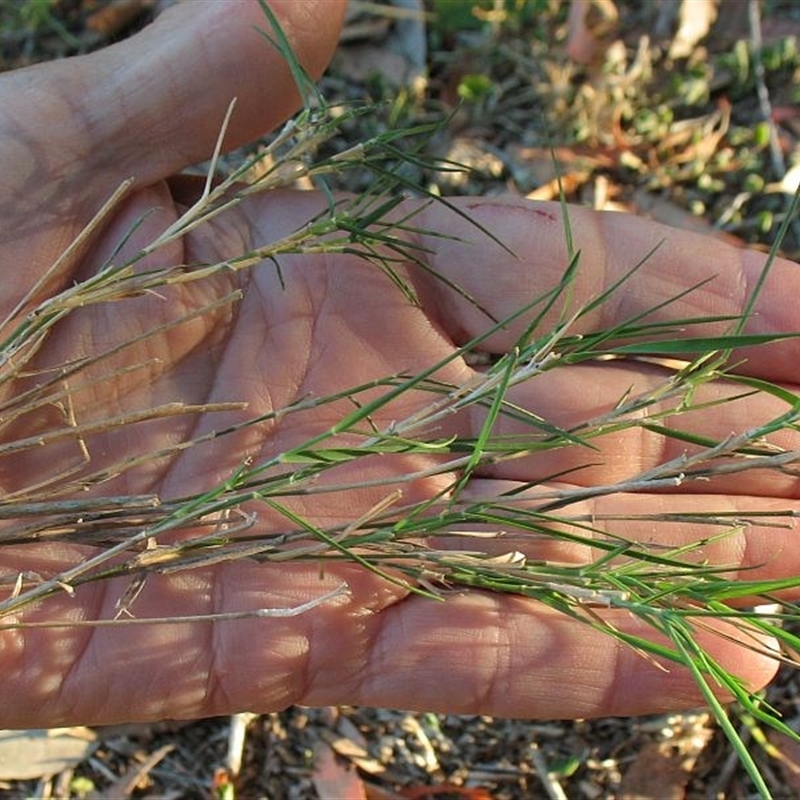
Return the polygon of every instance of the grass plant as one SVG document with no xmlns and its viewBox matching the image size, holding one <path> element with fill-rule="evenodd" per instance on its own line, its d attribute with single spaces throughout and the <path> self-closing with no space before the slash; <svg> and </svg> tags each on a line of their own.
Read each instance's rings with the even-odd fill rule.
<svg viewBox="0 0 800 800">
<path fill-rule="evenodd" d="M 671 488 L 734 472 L 793 469 L 800 451 L 780 449 L 768 440 L 778 431 L 798 428 L 800 398 L 787 388 L 737 374 L 730 354 L 737 348 L 768 343 L 782 337 L 743 332 L 778 247 L 781 233 L 742 317 L 726 319 L 703 317 L 652 323 L 651 310 L 607 329 L 577 336 L 574 323 L 614 297 L 650 254 L 614 286 L 583 306 L 575 306 L 570 290 L 582 266 L 567 223 L 564 232 L 570 254 L 560 282 L 459 349 L 448 360 L 467 358 L 491 334 L 522 317 L 531 321 L 514 346 L 494 358 L 470 385 L 448 385 L 438 379 L 447 360 L 411 376 L 394 374 L 323 397 L 306 398 L 271 413 L 270 418 L 298 415 L 348 397 L 353 410 L 326 430 L 262 462 L 244 462 L 225 481 L 204 494 L 169 500 L 156 496 L 82 497 L 81 489 L 120 475 L 149 459 L 165 456 L 266 421 L 265 417 L 123 460 L 97 473 L 88 461 L 78 470 L 48 476 L 0 500 L 0 546 L 62 541 L 93 545 L 96 554 L 50 580 L 25 575 L 0 603 L 0 627 L 26 627 L 15 615 L 30 604 L 89 582 L 127 574 L 133 588 L 120 607 L 135 610 L 135 588 L 151 574 L 186 570 L 227 560 L 350 562 L 440 603 L 456 588 L 525 595 L 624 642 L 647 658 L 671 661 L 689 668 L 760 794 L 770 796 L 750 752 L 714 693 L 723 686 L 754 721 L 796 736 L 777 716 L 699 645 L 696 634 L 712 619 L 733 622 L 753 648 L 761 648 L 757 634 L 778 638 L 789 662 L 800 649 L 800 639 L 783 622 L 796 619 L 796 608 L 785 603 L 767 614 L 736 604 L 742 597 L 773 604 L 777 592 L 800 586 L 800 576 L 782 580 L 731 580 L 724 566 L 710 567 L 698 554 L 712 541 L 754 526 L 782 526 L 797 516 L 798 511 L 754 511 L 746 515 L 665 513 L 586 518 L 572 508 L 588 498 Z M 183 216 L 128 261 L 110 260 L 98 274 L 41 299 L 41 289 L 116 209 L 130 187 L 122 185 L 74 244 L 0 325 L 0 386 L 14 387 L 40 346 L 74 310 L 96 304 L 117 304 L 174 283 L 205 280 L 216 274 L 271 262 L 279 272 L 281 256 L 294 253 L 357 253 L 388 274 L 410 304 L 417 299 L 395 264 L 406 259 L 425 267 L 425 253 L 414 244 L 417 218 L 397 215 L 405 185 L 401 173 L 389 167 L 399 159 L 414 160 L 413 149 L 395 147 L 397 138 L 430 133 L 428 128 L 382 133 L 345 152 L 318 159 L 318 148 L 354 116 L 369 113 L 368 107 L 330 107 L 302 70 L 266 5 L 270 31 L 265 36 L 286 56 L 307 104 L 264 148 L 215 184 L 224 126 L 201 197 Z M 348 169 L 372 171 L 372 191 L 344 199 L 329 192 L 327 210 L 283 238 L 221 263 L 136 270 L 138 262 L 255 194 L 289 186 L 304 177 L 326 192 L 326 177 Z M 637 428 L 692 445 L 692 451 L 622 481 L 566 490 L 543 490 L 521 503 L 513 492 L 497 500 L 465 499 L 461 490 L 478 467 L 579 445 L 591 463 L 604 436 Z M 597 359 L 659 359 L 670 368 L 656 389 L 621 396 L 613 410 L 567 429 L 512 403 L 508 390 L 524 382 L 549 380 L 552 372 Z M 420 503 L 402 503 L 400 486 L 431 475 L 432 470 L 386 479 L 386 498 L 362 517 L 326 529 L 290 510 L 287 497 L 319 496 L 353 487 L 336 479 L 341 468 L 380 453 L 438 453 L 437 474 L 458 474 L 446 493 Z M 152 419 L 228 410 L 237 404 L 170 404 L 81 426 L 66 417 L 63 426 L 21 440 L 7 437 L 11 423 L 47 405 L 70 408 L 70 397 L 86 385 L 87 369 L 115 353 L 100 351 L 3 400 L 0 408 L 0 458 Z M 681 429 L 680 420 L 701 408 L 700 387 L 723 380 L 739 385 L 738 397 L 765 392 L 782 403 L 784 411 L 754 427 L 720 440 Z M 594 559 L 582 565 L 530 560 L 515 550 L 492 556 L 476 549 L 436 549 L 436 533 L 479 529 L 501 539 L 503 531 L 583 545 Z M 688 547 L 669 549 L 624 538 L 614 526 L 630 521 L 707 526 L 707 536 Z M 482 407 L 486 421 L 474 439 L 436 437 L 437 422 L 470 407 Z M 428 393 L 429 403 L 413 415 L 380 429 L 372 421 L 378 411 L 409 391 Z M 655 637 L 632 637 L 602 621 L 597 608 L 621 608 L 649 624 Z M 251 533 L 251 519 L 239 509 L 255 501 L 284 517 L 284 529 L 269 535 Z M 183 617 L 148 620 L 122 615 L 116 620 L 87 621 L 85 625 L 123 625 L 183 621 Z M 494 433 L 503 416 L 525 425 L 526 434 L 510 437 Z M 200 315 L 239 300 L 235 292 L 192 314 Z M 142 339 L 187 321 L 184 315 L 140 335 Z M 709 335 L 708 325 L 727 321 L 729 333 Z M 547 328 L 544 314 L 558 309 L 560 321 Z M 798 215 L 796 194 L 782 233 Z M 252 609 L 250 616 L 275 615 L 273 609 Z M 224 518 L 241 521 L 224 529 L 217 523 Z"/>
</svg>

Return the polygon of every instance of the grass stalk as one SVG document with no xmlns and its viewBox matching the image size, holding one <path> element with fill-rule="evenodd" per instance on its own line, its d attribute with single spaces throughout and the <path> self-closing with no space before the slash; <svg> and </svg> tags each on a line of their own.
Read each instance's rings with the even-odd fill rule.
<svg viewBox="0 0 800 800">
<path fill-rule="evenodd" d="M 756 527 L 789 525 L 798 511 L 755 509 L 746 515 L 672 513 L 584 517 L 572 510 L 583 500 L 671 488 L 723 475 L 759 470 L 794 474 L 800 451 L 780 448 L 768 440 L 781 430 L 797 430 L 800 398 L 784 387 L 734 373 L 730 355 L 736 348 L 767 344 L 800 334 L 751 334 L 744 331 L 780 245 L 780 236 L 740 318 L 700 317 L 655 324 L 648 316 L 702 288 L 701 283 L 608 329 L 574 335 L 574 323 L 609 301 L 653 254 L 653 250 L 600 295 L 577 309 L 571 291 L 582 266 L 567 217 L 564 232 L 570 257 L 559 283 L 502 320 L 487 320 L 487 331 L 413 376 L 392 374 L 321 397 L 305 398 L 273 411 L 95 469 L 89 458 L 0 499 L 0 546 L 62 541 L 95 547 L 94 554 L 48 580 L 22 574 L 0 605 L 0 627 L 35 627 L 16 616 L 26 607 L 89 582 L 127 575 L 136 588 L 149 577 L 245 558 L 266 562 L 354 563 L 376 577 L 445 603 L 450 591 L 471 589 L 524 595 L 627 643 L 647 659 L 679 663 L 688 668 L 759 792 L 770 796 L 756 765 L 713 690 L 723 686 L 759 720 L 789 731 L 698 644 L 695 632 L 709 617 L 775 637 L 793 660 L 800 642 L 782 623 L 796 618 L 794 606 L 766 617 L 727 603 L 744 598 L 771 601 L 777 592 L 800 587 L 800 577 L 774 581 L 730 579 L 725 566 L 709 567 L 699 555 L 710 542 Z M 385 273 L 410 303 L 417 300 L 399 265 L 406 261 L 428 270 L 427 252 L 414 243 L 418 230 L 415 215 L 400 216 L 399 197 L 407 184 L 386 163 L 422 158 L 397 147 L 398 132 L 378 136 L 336 156 L 314 157 L 350 115 L 368 113 L 368 109 L 331 109 L 300 67 L 267 4 L 261 3 L 272 30 L 266 37 L 286 57 L 307 105 L 263 150 L 218 183 L 213 180 L 233 104 L 227 112 L 201 196 L 181 217 L 122 264 L 113 256 L 97 275 L 54 292 L 51 288 L 111 215 L 131 187 L 125 183 L 0 324 L 0 385 L 7 390 L 0 406 L 0 459 L 83 439 L 99 431 L 122 431 L 155 419 L 243 410 L 241 403 L 171 403 L 81 424 L 66 412 L 62 423 L 46 431 L 15 438 L 12 424 L 46 407 L 71 408 L 72 399 L 99 379 L 90 371 L 128 347 L 240 300 L 235 292 L 191 313 L 154 326 L 126 344 L 65 364 L 31 386 L 26 370 L 37 351 L 67 317 L 88 306 L 116 306 L 171 285 L 204 281 L 232 270 L 248 270 L 291 253 L 356 253 Z M 329 190 L 326 210 L 282 238 L 218 263 L 136 269 L 142 260 L 217 218 L 252 195 L 291 185 L 301 175 L 325 188 L 325 178 L 346 169 L 373 169 L 376 188 L 356 198 L 338 198 Z M 139 495 L 99 498 L 82 494 L 143 464 L 292 415 L 299 417 L 344 399 L 352 404 L 331 426 L 270 457 L 242 464 L 210 491 L 179 498 Z M 524 504 L 518 494 L 465 502 L 462 489 L 478 468 L 573 447 L 585 451 L 587 466 L 597 459 L 604 438 L 627 430 L 640 430 L 690 445 L 691 451 L 624 479 L 589 487 L 546 490 L 527 485 Z M 683 359 L 654 389 L 623 394 L 612 410 L 567 428 L 512 403 L 508 392 L 523 383 L 548 380 L 551 372 L 598 359 L 659 361 L 675 355 Z M 720 439 L 680 428 L 682 418 L 710 406 L 697 398 L 701 386 L 734 380 L 742 390 L 722 403 L 761 393 L 782 402 L 784 410 L 764 423 Z M 367 512 L 338 525 L 320 526 L 291 508 L 290 500 L 385 485 L 385 497 Z M 492 335 L 522 319 L 530 320 L 516 343 L 465 385 L 448 385 L 440 377 L 447 365 L 466 358 Z M 532 560 L 513 549 L 489 556 L 480 547 L 488 538 L 501 543 L 508 530 L 537 541 L 583 545 L 594 559 L 582 565 Z M 683 548 L 667 549 L 621 537 L 616 522 L 707 525 L 709 535 Z M 436 455 L 436 463 L 400 476 L 350 483 L 341 470 L 375 455 Z M 481 410 L 486 420 L 473 439 L 434 435 L 441 422 L 468 409 Z M 433 475 L 457 475 L 437 497 L 402 504 L 402 487 Z M 650 625 L 655 638 L 632 637 L 604 622 L 599 610 L 623 609 Z M 428 396 L 415 412 L 380 429 L 375 415 L 410 393 Z M 139 619 L 133 589 L 120 618 L 68 624 L 97 625 L 188 622 L 187 618 Z M 273 616 L 307 612 L 345 591 L 341 588 L 292 610 L 254 609 L 236 616 Z M 252 507 L 277 512 L 283 527 L 268 534 L 255 529 Z M 509 437 L 496 433 L 503 418 L 524 426 L 526 433 Z M 462 537 L 460 550 L 438 549 L 435 536 Z M 437 275 L 451 291 L 480 307 L 464 289 Z M 728 333 L 703 335 L 706 325 L 729 322 Z M 781 229 L 786 233 L 800 202 L 798 193 Z M 264 160 L 272 165 L 248 183 L 247 175 Z M 559 321 L 548 330 L 542 321 L 556 308 Z M 45 628 L 66 624 L 54 620 L 35 623 Z M 476 225 L 476 235 L 493 235 Z"/>
</svg>

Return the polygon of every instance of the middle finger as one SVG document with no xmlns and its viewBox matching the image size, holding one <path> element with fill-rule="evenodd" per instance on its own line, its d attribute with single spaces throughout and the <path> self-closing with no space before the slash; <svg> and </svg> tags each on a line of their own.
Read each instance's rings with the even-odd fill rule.
<svg viewBox="0 0 800 800">
<path fill-rule="evenodd" d="M 662 490 L 668 483 L 681 492 L 728 493 L 794 498 L 800 496 L 799 477 L 792 465 L 800 456 L 800 433 L 791 422 L 765 437 L 758 436 L 759 429 L 792 410 L 788 403 L 777 396 L 728 379 L 717 379 L 690 389 L 673 390 L 675 371 L 662 366 L 640 362 L 617 360 L 556 367 L 508 390 L 504 410 L 494 422 L 490 433 L 495 446 L 514 452 L 512 457 L 490 461 L 476 471 L 476 476 L 538 483 L 568 473 L 570 481 L 585 487 L 638 481 L 655 470 L 671 481 L 651 486 Z M 460 436 L 479 437 L 488 417 L 487 405 L 475 404 L 468 416 L 456 422 Z M 692 461 L 715 444 L 744 436 L 749 441 L 745 452 Z M 569 433 L 569 437 L 553 435 L 553 427 Z"/>
</svg>

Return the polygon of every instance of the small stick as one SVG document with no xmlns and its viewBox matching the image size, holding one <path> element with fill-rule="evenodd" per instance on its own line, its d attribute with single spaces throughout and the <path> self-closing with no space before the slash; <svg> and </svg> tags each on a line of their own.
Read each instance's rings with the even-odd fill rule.
<svg viewBox="0 0 800 800">
<path fill-rule="evenodd" d="M 122 200 L 130 191 L 134 183 L 133 178 L 128 178 L 120 184 L 91 220 L 56 260 L 38 279 L 7 316 L 0 324 L 0 331 L 4 328 L 24 309 L 25 305 L 32 302 L 37 294 L 48 281 L 52 279 L 71 265 L 83 247 L 98 230 L 102 229 L 111 214 L 117 210 Z"/>
<path fill-rule="evenodd" d="M 349 593 L 347 584 L 343 583 L 336 588 L 325 594 L 299 605 L 286 608 L 265 608 L 221 613 L 149 618 L 128 618 L 93 620 L 0 623 L 0 630 L 25 629 L 34 628 L 38 629 L 102 627 L 125 625 L 174 624 L 227 621 L 247 619 L 284 618 L 298 616 L 324 603 Z"/>
</svg>

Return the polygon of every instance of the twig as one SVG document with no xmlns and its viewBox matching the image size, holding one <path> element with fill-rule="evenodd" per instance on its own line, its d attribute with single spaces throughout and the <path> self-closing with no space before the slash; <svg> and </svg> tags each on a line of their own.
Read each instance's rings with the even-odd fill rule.
<svg viewBox="0 0 800 800">
<path fill-rule="evenodd" d="M 299 605 L 286 608 L 263 608 L 232 612 L 147 618 L 125 617 L 97 620 L 74 620 L 31 622 L 20 621 L 0 623 L 0 630 L 23 629 L 33 628 L 42 629 L 67 628 L 88 628 L 162 624 L 180 624 L 204 622 L 215 622 L 270 618 L 286 618 L 298 616 L 311 610 L 320 605 L 349 593 L 349 588 L 343 583 L 330 592 Z"/>
</svg>

